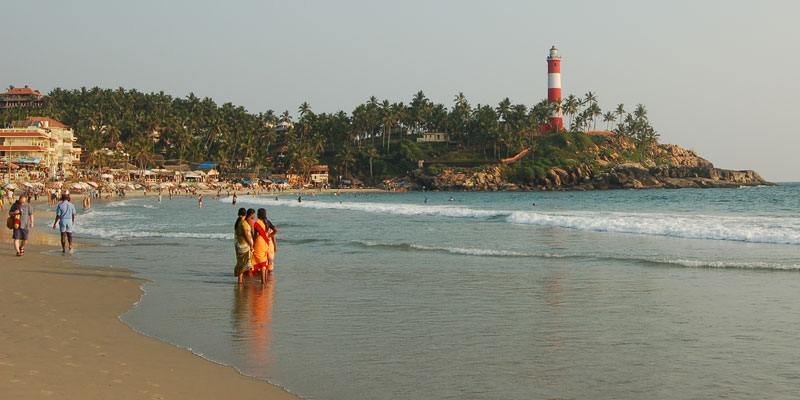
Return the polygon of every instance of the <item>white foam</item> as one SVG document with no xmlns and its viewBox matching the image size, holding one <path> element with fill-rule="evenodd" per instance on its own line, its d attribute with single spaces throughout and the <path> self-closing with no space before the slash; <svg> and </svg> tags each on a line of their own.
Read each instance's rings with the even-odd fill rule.
<svg viewBox="0 0 800 400">
<path fill-rule="evenodd" d="M 375 203 L 353 202 L 340 203 L 311 201 L 298 202 L 294 200 L 274 200 L 246 198 L 239 201 L 244 203 L 270 206 L 273 205 L 300 208 L 331 210 L 343 210 L 395 215 L 422 216 L 436 216 L 466 218 L 488 218 L 510 214 L 509 211 L 484 210 L 458 206 L 442 206 L 394 203 Z"/>
<path fill-rule="evenodd" d="M 757 243 L 800 244 L 800 218 L 777 218 L 699 215 L 679 215 L 644 213 L 575 212 L 564 213 L 514 212 L 507 217 L 509 223 L 558 227 L 590 231 L 641 234 L 677 237 L 682 238 L 741 241 Z"/>
<path fill-rule="evenodd" d="M 694 267 L 698 268 L 702 267 L 721 268 L 763 269 L 786 270 L 800 270 L 800 264 L 773 264 L 762 262 L 732 261 L 715 261 L 695 260 L 677 259 L 673 260 L 667 259 L 662 259 L 655 262 L 674 264 L 689 267 Z"/>
<path fill-rule="evenodd" d="M 132 238 L 182 238 L 205 239 L 212 239 L 233 240 L 233 233 L 209 233 L 187 232 L 159 232 L 149 231 L 127 230 L 86 226 L 81 227 L 76 226 L 75 231 L 76 233 L 108 239 L 116 240 L 120 240 Z"/>
<path fill-rule="evenodd" d="M 557 213 L 475 209 L 461 206 L 442 206 L 396 203 L 375 203 L 353 202 L 341 203 L 315 201 L 297 202 L 293 200 L 272 200 L 262 199 L 243 199 L 243 202 L 261 205 L 271 205 L 328 210 L 343 210 L 394 215 L 431 216 L 486 219 L 496 217 L 505 217 L 508 223 L 566 228 L 589 231 L 653 235 L 683 238 L 740 241 L 756 243 L 768 243 L 800 245 L 800 218 L 776 218 L 741 216 L 679 215 L 648 213 L 620 213 L 589 211 L 578 211 Z"/>
<path fill-rule="evenodd" d="M 423 245 L 412 243 L 385 243 L 369 241 L 359 241 L 353 241 L 368 247 L 386 247 L 402 249 L 413 249 L 427 251 L 444 251 L 454 254 L 458 254 L 478 256 L 511 257 L 553 257 L 558 258 L 569 256 L 545 253 L 537 254 L 506 250 L 471 248 L 458 247 L 438 246 Z"/>
</svg>

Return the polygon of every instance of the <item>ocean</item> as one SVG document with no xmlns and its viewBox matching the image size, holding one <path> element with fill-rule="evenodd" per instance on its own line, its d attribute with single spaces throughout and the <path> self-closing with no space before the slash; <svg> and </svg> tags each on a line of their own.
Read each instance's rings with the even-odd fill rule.
<svg viewBox="0 0 800 400">
<path fill-rule="evenodd" d="M 547 398 L 787 398 L 797 396 L 800 379 L 800 229 L 800 183 L 777 186 L 732 189 L 630 190 L 584 192 L 478 193 L 445 192 L 302 196 L 240 196 L 236 207 L 227 199 L 206 198 L 202 210 L 192 197 L 165 198 L 160 206 L 154 196 L 98 205 L 76 219 L 76 238 L 99 246 L 80 249 L 75 259 L 85 263 L 128 267 L 147 280 L 141 301 L 120 319 L 136 330 L 281 386 L 308 399 L 524 399 Z M 275 277 L 264 286 L 253 281 L 239 287 L 234 276 L 233 224 L 238 207 L 264 208 L 279 230 Z"/>
</svg>

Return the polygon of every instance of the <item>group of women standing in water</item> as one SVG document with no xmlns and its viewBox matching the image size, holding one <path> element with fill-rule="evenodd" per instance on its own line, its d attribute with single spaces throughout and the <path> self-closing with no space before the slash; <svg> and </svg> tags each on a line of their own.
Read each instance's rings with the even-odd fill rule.
<svg viewBox="0 0 800 400">
<path fill-rule="evenodd" d="M 266 283 L 267 275 L 273 273 L 274 265 L 274 257 L 277 249 L 275 239 L 278 230 L 267 218 L 265 209 L 261 208 L 257 210 L 241 208 L 238 211 L 238 217 L 234 226 L 235 234 L 235 246 L 237 262 L 234 271 L 239 283 L 243 283 L 244 275 L 251 275 L 260 274 L 262 283 Z"/>
</svg>

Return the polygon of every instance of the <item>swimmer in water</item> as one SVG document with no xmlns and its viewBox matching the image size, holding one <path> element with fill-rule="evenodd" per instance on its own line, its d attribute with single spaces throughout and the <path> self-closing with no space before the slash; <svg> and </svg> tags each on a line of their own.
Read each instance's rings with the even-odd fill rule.
<svg viewBox="0 0 800 400">
<path fill-rule="evenodd" d="M 454 201 L 454 197 L 451 196 L 448 201 Z"/>
</svg>

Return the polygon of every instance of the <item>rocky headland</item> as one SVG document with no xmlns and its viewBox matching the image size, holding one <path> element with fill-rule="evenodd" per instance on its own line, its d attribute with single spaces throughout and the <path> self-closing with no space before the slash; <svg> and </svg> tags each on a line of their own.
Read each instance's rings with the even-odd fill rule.
<svg viewBox="0 0 800 400">
<path fill-rule="evenodd" d="M 621 156 L 633 150 L 634 144 L 625 138 L 607 134 L 605 144 L 588 150 L 595 158 L 567 166 L 549 168 L 524 182 L 511 182 L 509 178 L 509 164 L 498 164 L 469 169 L 446 168 L 436 175 L 426 175 L 423 169 L 412 170 L 408 180 L 418 186 L 433 190 L 468 191 L 567 190 L 646 189 L 705 188 L 732 188 L 744 186 L 774 185 L 752 170 L 735 171 L 717 168 L 709 161 L 697 155 L 695 151 L 668 144 L 654 145 L 648 152 L 648 156 L 634 162 Z M 523 159 L 516 162 L 527 162 Z"/>
</svg>

